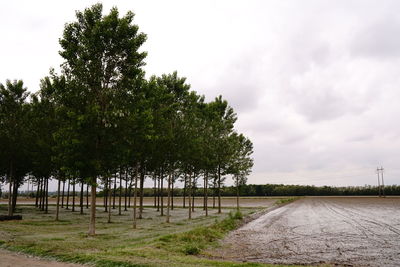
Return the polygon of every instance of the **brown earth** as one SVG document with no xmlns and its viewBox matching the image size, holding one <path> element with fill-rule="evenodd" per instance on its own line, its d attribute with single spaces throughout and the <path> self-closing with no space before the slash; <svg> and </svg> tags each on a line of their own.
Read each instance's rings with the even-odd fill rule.
<svg viewBox="0 0 400 267">
<path fill-rule="evenodd" d="M 400 198 L 354 197 L 307 197 L 277 209 L 273 210 L 233 232 L 222 242 L 221 248 L 209 252 L 214 257 L 229 260 L 258 262 L 278 264 L 332 264 L 356 266 L 399 266 L 400 262 Z"/>
<path fill-rule="evenodd" d="M 34 267 L 82 267 L 85 265 L 80 265 L 60 262 L 42 259 L 13 252 L 5 251 L 7 250 L 0 249 L 0 267 L 27 267 L 25 266 Z"/>
</svg>

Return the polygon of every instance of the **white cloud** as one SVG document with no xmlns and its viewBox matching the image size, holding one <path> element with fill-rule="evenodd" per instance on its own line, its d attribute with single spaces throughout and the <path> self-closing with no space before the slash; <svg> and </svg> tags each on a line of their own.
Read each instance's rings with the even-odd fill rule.
<svg viewBox="0 0 400 267">
<path fill-rule="evenodd" d="M 399 1 L 275 1 L 203 1 L 199 2 L 173 1 L 103 1 L 106 11 L 115 4 L 122 13 L 132 9 L 136 14 L 135 22 L 149 37 L 143 49 L 149 52 L 146 69 L 149 75 L 177 71 L 181 75 L 186 76 L 194 89 L 207 96 L 208 101 L 221 93 L 239 113 L 238 129 L 251 137 L 255 145 L 255 168 L 249 182 L 254 183 L 299 181 L 314 184 L 359 185 L 376 183 L 374 169 L 378 164 L 386 166 L 388 183 L 399 183 L 400 127 L 396 122 L 400 114 L 400 58 L 400 23 L 397 12 L 400 6 Z M 23 78 L 30 90 L 37 90 L 40 78 L 47 74 L 49 68 L 60 65 L 58 39 L 61 35 L 64 23 L 74 19 L 74 10 L 89 6 L 95 1 L 75 1 L 66 2 L 44 1 L 9 1 L 0 3 L 0 61 L 0 83 L 9 78 Z M 354 169 L 360 170 L 359 174 L 353 174 Z"/>
</svg>

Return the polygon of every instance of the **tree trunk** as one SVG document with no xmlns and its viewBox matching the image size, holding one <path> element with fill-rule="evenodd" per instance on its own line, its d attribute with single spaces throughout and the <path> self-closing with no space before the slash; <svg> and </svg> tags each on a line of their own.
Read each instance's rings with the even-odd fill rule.
<svg viewBox="0 0 400 267">
<path fill-rule="evenodd" d="M 236 194 L 237 192 L 237 202 L 236 200 L 237 204 L 237 209 L 239 212 L 239 192 L 240 194 L 239 189 L 239 183 L 237 180 L 237 185 L 236 190 L 237 188 L 236 192 L 237 190 Z"/>
<path fill-rule="evenodd" d="M 94 236 L 95 234 L 95 225 L 96 207 L 96 179 L 93 179 L 91 187 L 91 200 L 90 215 L 90 219 L 88 235 Z"/>
<path fill-rule="evenodd" d="M 161 198 L 161 216 L 164 216 L 164 201 L 163 192 L 164 194 L 163 189 L 163 169 L 161 172 L 161 178 L 160 176 L 161 182 L 161 192 L 160 190 Z"/>
<path fill-rule="evenodd" d="M 171 183 L 171 210 L 175 209 L 174 208 L 174 182 L 175 180 L 173 176 Z"/>
<path fill-rule="evenodd" d="M 214 177 L 213 186 L 213 208 L 214 208 L 217 206 L 215 205 L 216 203 L 215 199 L 216 195 L 216 181 Z"/>
<path fill-rule="evenodd" d="M 8 203 L 8 216 L 13 216 L 12 198 L 12 191 L 13 193 L 12 186 L 12 181 L 13 173 L 12 164 L 10 164 L 11 168 L 10 166 L 9 184 L 9 188 Z"/>
<path fill-rule="evenodd" d="M 39 202 L 39 198 L 40 184 L 40 179 L 38 179 L 37 184 L 37 190 L 36 195 L 35 206 L 37 209 Z"/>
<path fill-rule="evenodd" d="M 17 181 L 14 181 L 13 189 L 12 202 L 12 209 L 14 213 L 16 210 L 16 206 L 18 194 L 18 185 Z"/>
<path fill-rule="evenodd" d="M 114 181 L 113 196 L 113 207 L 111 208 L 115 209 L 116 208 L 115 205 L 116 191 L 117 177 L 115 176 L 117 176 L 115 173 L 114 177 Z"/>
<path fill-rule="evenodd" d="M 108 207 L 109 205 L 108 214 L 108 223 L 111 223 L 111 205 L 112 195 L 112 191 L 110 190 L 108 190 L 108 197 L 109 203 Z M 108 183 L 110 188 L 111 188 L 112 183 L 112 179 L 110 176 L 109 181 Z"/>
<path fill-rule="evenodd" d="M 124 198 L 125 196 L 124 201 L 124 211 L 127 211 L 127 201 L 128 185 L 128 171 L 126 168 L 125 177 L 125 191 L 124 191 L 125 193 Z"/>
<path fill-rule="evenodd" d="M 221 206 L 221 169 L 219 164 L 218 169 L 218 212 L 219 214 L 222 213 Z"/>
<path fill-rule="evenodd" d="M 86 207 L 88 210 L 89 206 L 89 184 L 87 184 L 86 189 Z"/>
<path fill-rule="evenodd" d="M 160 211 L 160 189 L 161 179 L 161 175 L 160 175 L 157 180 L 158 182 L 157 197 L 157 212 Z"/>
<path fill-rule="evenodd" d="M 144 184 L 145 170 L 144 166 L 140 168 L 140 200 L 139 217 L 137 218 L 141 219 L 143 218 L 142 216 L 143 210 L 143 206 L 144 188 Z"/>
<path fill-rule="evenodd" d="M 65 179 L 63 182 L 62 192 L 61 203 L 61 208 L 65 207 L 64 206 L 64 199 L 65 185 Z"/>
<path fill-rule="evenodd" d="M 167 215 L 166 222 L 169 223 L 170 221 L 170 199 L 171 195 L 170 197 L 171 180 L 171 172 L 168 177 L 168 181 L 167 194 Z"/>
<path fill-rule="evenodd" d="M 58 183 L 57 196 L 56 211 L 56 216 L 55 220 L 58 221 L 59 219 L 59 211 L 60 195 L 60 187 L 61 181 L 59 177 Z"/>
<path fill-rule="evenodd" d="M 192 187 L 192 212 L 196 211 L 195 210 L 195 197 L 196 189 L 195 185 L 192 185 L 191 189 Z M 193 183 L 194 181 L 194 176 L 193 178 Z"/>
<path fill-rule="evenodd" d="M 157 206 L 157 182 L 156 173 L 154 176 L 154 208 L 158 207 Z"/>
<path fill-rule="evenodd" d="M 132 181 L 133 177 L 131 177 L 129 187 L 128 202 L 128 206 L 130 209 L 131 205 L 131 195 L 132 185 Z"/>
<path fill-rule="evenodd" d="M 83 214 L 83 207 L 84 203 L 83 205 L 84 195 L 84 186 L 83 182 L 81 182 L 81 186 L 80 199 L 80 214 Z"/>
<path fill-rule="evenodd" d="M 74 180 L 73 184 L 73 188 L 72 199 L 72 212 L 76 211 L 75 210 L 75 202 L 76 186 L 75 188 L 76 184 Z"/>
<path fill-rule="evenodd" d="M 44 204 L 43 203 L 43 193 L 44 183 L 45 183 L 43 178 L 39 178 L 41 179 L 41 184 L 39 198 L 39 210 L 43 211 Z"/>
<path fill-rule="evenodd" d="M 137 215 L 136 217 L 137 209 L 137 184 L 139 172 L 138 171 L 140 170 L 136 169 L 136 171 L 134 179 L 135 179 L 134 184 L 134 193 L 133 210 L 133 228 L 136 229 L 137 227 Z"/>
<path fill-rule="evenodd" d="M 118 215 L 122 215 L 122 174 L 120 169 L 119 178 L 119 210 Z"/>
<path fill-rule="evenodd" d="M 191 189 L 190 191 L 191 185 L 191 174 L 189 174 L 188 189 L 188 198 L 189 204 L 188 202 L 189 206 L 188 208 L 189 212 L 188 217 L 190 220 L 192 217 L 191 200 Z"/>
<path fill-rule="evenodd" d="M 108 206 L 108 197 L 110 188 L 109 183 L 109 179 L 106 179 L 105 184 L 104 190 L 103 193 L 104 208 L 104 212 L 107 212 Z"/>
<path fill-rule="evenodd" d="M 48 212 L 48 196 L 49 182 L 49 178 L 46 177 L 45 180 L 46 185 L 45 194 L 45 214 L 49 213 Z"/>
<path fill-rule="evenodd" d="M 204 187 L 205 187 L 204 194 L 205 202 L 204 200 L 205 208 L 205 216 L 208 216 L 208 172 L 206 172 L 205 175 L 204 180 L 205 178 Z"/>
<path fill-rule="evenodd" d="M 184 181 L 183 196 L 183 208 L 187 207 L 186 206 L 186 195 L 187 179 L 187 175 L 185 172 L 184 177 Z"/>
<path fill-rule="evenodd" d="M 66 208 L 68 211 L 69 207 L 69 203 L 70 189 L 70 179 L 66 180 L 68 181 L 67 193 Z"/>
</svg>

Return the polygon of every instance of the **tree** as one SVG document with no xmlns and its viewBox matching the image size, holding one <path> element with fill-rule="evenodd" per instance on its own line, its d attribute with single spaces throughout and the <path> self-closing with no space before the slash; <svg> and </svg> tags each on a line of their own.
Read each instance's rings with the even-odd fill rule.
<svg viewBox="0 0 400 267">
<path fill-rule="evenodd" d="M 234 133 L 229 137 L 231 148 L 233 153 L 228 166 L 227 172 L 233 176 L 235 186 L 236 186 L 237 207 L 238 211 L 239 209 L 240 186 L 245 185 L 247 181 L 247 176 L 251 173 L 251 169 L 253 165 L 253 161 L 250 157 L 253 152 L 253 146 L 252 142 L 241 134 Z"/>
<path fill-rule="evenodd" d="M 69 170 L 78 172 L 78 177 L 84 177 L 91 186 L 91 207 L 90 214 L 89 235 L 95 235 L 96 192 L 97 179 L 103 177 L 107 178 L 113 171 L 112 161 L 113 155 L 118 154 L 115 135 L 119 128 L 118 123 L 125 114 L 120 108 L 119 101 L 141 86 L 144 74 L 141 68 L 144 64 L 146 53 L 137 51 L 147 38 L 144 34 L 138 32 L 138 26 L 133 24 L 134 13 L 130 12 L 120 19 L 118 9 L 113 7 L 108 15 L 102 16 L 102 4 L 97 4 L 82 11 L 76 11 L 77 21 L 66 24 L 60 43 L 62 49 L 59 53 L 65 61 L 62 65 L 62 71 L 68 81 L 64 91 L 59 91 L 62 102 L 65 106 L 65 114 L 72 123 L 60 129 L 59 134 L 61 143 L 66 144 L 66 150 L 72 150 L 79 160 L 77 166 L 66 166 Z"/>
<path fill-rule="evenodd" d="M 0 84 L 0 157 L 1 163 L 0 163 L 2 174 L 0 175 L 6 176 L 9 184 L 9 192 L 8 215 L 12 216 L 15 209 L 18 187 L 23 183 L 24 177 L 29 170 L 29 163 L 30 161 L 28 153 L 29 143 L 29 135 L 27 114 L 29 114 L 29 107 L 27 100 L 29 94 L 23 84 L 23 80 L 13 81 L 7 80 L 5 85 Z"/>
</svg>

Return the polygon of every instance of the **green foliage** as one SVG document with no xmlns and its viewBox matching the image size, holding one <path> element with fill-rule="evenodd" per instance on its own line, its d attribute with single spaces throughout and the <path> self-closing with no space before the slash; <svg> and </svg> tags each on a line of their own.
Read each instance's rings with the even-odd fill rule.
<svg viewBox="0 0 400 267">
<path fill-rule="evenodd" d="M 199 254 L 202 250 L 213 245 L 215 245 L 215 241 L 222 238 L 226 233 L 236 228 L 240 222 L 243 218 L 242 212 L 237 211 L 235 212 L 230 212 L 227 218 L 220 221 L 216 221 L 213 225 L 207 227 L 205 226 L 198 227 L 189 231 L 181 233 L 162 236 L 157 240 L 160 242 L 157 246 L 158 248 L 176 252 L 180 252 L 186 255 L 195 255 Z"/>
</svg>

